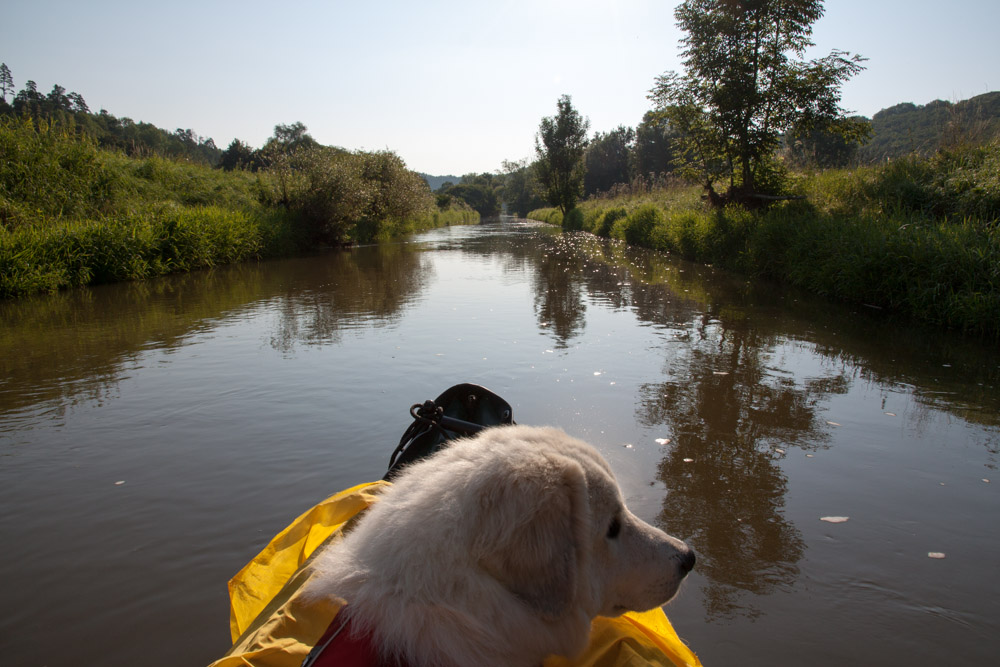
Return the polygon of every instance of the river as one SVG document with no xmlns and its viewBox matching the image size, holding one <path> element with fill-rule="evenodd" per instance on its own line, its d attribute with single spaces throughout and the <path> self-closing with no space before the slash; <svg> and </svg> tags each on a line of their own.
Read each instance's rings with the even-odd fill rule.
<svg viewBox="0 0 1000 667">
<path fill-rule="evenodd" d="M 1000 649 L 1000 353 L 947 332 L 922 330 L 865 307 L 852 308 L 673 258 L 522 220 L 431 231 L 403 242 L 0 302 L 0 662 L 6 665 L 199 665 L 219 657 L 229 646 L 227 580 L 293 518 L 334 491 L 382 476 L 390 453 L 409 421 L 408 408 L 461 381 L 482 384 L 509 400 L 519 423 L 556 425 L 595 444 L 610 461 L 634 513 L 693 544 L 700 561 L 667 613 L 681 636 L 708 665 L 993 664 Z"/>
</svg>

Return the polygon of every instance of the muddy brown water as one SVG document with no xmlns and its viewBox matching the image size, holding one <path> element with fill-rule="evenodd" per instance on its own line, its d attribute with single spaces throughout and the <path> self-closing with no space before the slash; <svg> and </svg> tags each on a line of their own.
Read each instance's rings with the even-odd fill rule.
<svg viewBox="0 0 1000 667">
<path fill-rule="evenodd" d="M 700 561 L 667 615 L 706 665 L 993 664 L 1000 647 L 1000 360 L 995 349 L 943 332 L 922 330 L 866 308 L 852 308 L 664 256 L 520 221 L 498 223 L 435 230 L 405 242 L 0 303 L 0 663 L 7 665 L 198 665 L 212 661 L 229 647 L 226 581 L 293 517 L 336 490 L 381 476 L 392 448 L 408 423 L 407 408 L 460 381 L 484 384 L 511 402 L 519 423 L 556 425 L 599 446 L 614 468 L 634 512 L 694 545 Z"/>
</svg>

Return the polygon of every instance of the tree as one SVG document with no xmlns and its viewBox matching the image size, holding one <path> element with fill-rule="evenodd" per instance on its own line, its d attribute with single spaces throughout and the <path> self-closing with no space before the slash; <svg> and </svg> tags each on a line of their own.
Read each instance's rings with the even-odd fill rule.
<svg viewBox="0 0 1000 667">
<path fill-rule="evenodd" d="M 48 95 L 47 100 L 50 104 L 51 109 L 55 109 L 70 110 L 72 105 L 69 97 L 67 96 L 65 88 L 55 83 L 52 90 Z"/>
<path fill-rule="evenodd" d="M 302 148 L 314 148 L 319 145 L 312 136 L 308 134 L 306 126 L 301 122 L 296 122 L 290 125 L 279 124 L 275 126 L 273 137 L 267 141 L 267 145 L 271 145 L 276 144 L 282 153 L 290 154 Z"/>
<path fill-rule="evenodd" d="M 12 99 L 15 91 L 15 88 L 11 72 L 7 65 L 4 63 L 0 63 L 0 95 L 5 103 L 7 100 L 7 95 L 11 93 Z"/>
<path fill-rule="evenodd" d="M 823 0 L 684 0 L 674 12 L 679 27 L 688 34 L 682 39 L 685 74 L 668 72 L 658 77 L 650 95 L 658 112 L 681 134 L 675 146 L 680 156 L 682 174 L 703 184 L 712 203 L 723 204 L 729 201 L 752 204 L 761 190 L 775 190 L 777 168 L 772 156 L 783 133 L 797 126 L 803 130 L 822 123 L 826 129 L 848 136 L 857 136 L 858 124 L 848 122 L 840 105 L 840 85 L 863 69 L 864 58 L 834 49 L 827 57 L 809 61 L 800 60 L 811 43 L 812 24 L 823 15 Z M 715 182 L 729 180 L 729 189 L 722 197 L 714 191 Z"/>
<path fill-rule="evenodd" d="M 499 177 L 489 173 L 476 174 L 472 173 L 463 176 L 458 185 L 446 181 L 436 192 L 442 195 L 446 195 L 463 201 L 479 213 L 482 218 L 494 217 L 500 215 L 502 207 L 499 194 L 502 187 L 502 183 Z"/>
<path fill-rule="evenodd" d="M 28 115 L 37 120 L 40 116 L 42 111 L 42 104 L 45 99 L 37 90 L 37 84 L 32 80 L 28 80 L 22 90 L 18 92 L 14 99 L 13 106 L 17 114 Z"/>
<path fill-rule="evenodd" d="M 76 112 L 90 113 L 89 107 L 82 96 L 76 92 L 71 92 L 68 96 L 68 98 L 72 104 L 72 110 Z"/>
<path fill-rule="evenodd" d="M 570 96 L 562 95 L 557 103 L 558 111 L 556 116 L 542 118 L 534 147 L 538 156 L 537 167 L 537 177 L 550 204 L 557 206 L 563 214 L 574 207 L 582 192 L 585 169 L 584 154 L 586 149 L 589 121 L 585 119 L 573 108 Z"/>
<path fill-rule="evenodd" d="M 218 166 L 224 170 L 229 171 L 240 168 L 253 168 L 254 152 L 249 146 L 238 139 L 233 140 L 226 150 L 222 152 Z"/>
<path fill-rule="evenodd" d="M 502 162 L 503 174 L 503 185 L 502 189 L 503 201 L 507 207 L 508 213 L 512 213 L 525 218 L 530 211 L 543 206 L 545 202 L 541 198 L 538 193 L 537 171 L 535 163 L 530 163 L 527 158 L 517 162 L 507 161 Z"/>
<path fill-rule="evenodd" d="M 652 178 L 660 174 L 672 171 L 673 167 L 673 153 L 672 144 L 675 140 L 675 136 L 665 118 L 651 111 L 647 111 L 644 115 L 642 121 L 636 128 L 631 170 L 637 176 Z"/>
<path fill-rule="evenodd" d="M 635 142 L 635 132 L 631 127 L 621 126 L 607 133 L 596 132 L 586 150 L 585 159 L 586 171 L 584 179 L 584 191 L 587 196 L 610 190 L 617 183 L 628 183 L 630 179 L 630 158 Z"/>
<path fill-rule="evenodd" d="M 805 129 L 797 125 L 784 136 L 784 153 L 793 165 L 804 167 L 834 168 L 845 167 L 857 162 L 860 145 L 857 141 L 844 137 L 837 127 L 831 129 L 824 123 L 815 123 Z M 852 117 L 850 121 L 860 124 L 862 130 L 869 129 L 872 123 L 862 117 Z"/>
</svg>

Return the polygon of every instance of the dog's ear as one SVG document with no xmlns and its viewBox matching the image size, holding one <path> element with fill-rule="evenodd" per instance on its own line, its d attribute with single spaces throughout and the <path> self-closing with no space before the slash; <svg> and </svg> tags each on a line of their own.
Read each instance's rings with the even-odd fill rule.
<svg viewBox="0 0 1000 667">
<path fill-rule="evenodd" d="M 480 489 L 478 519 L 474 548 L 482 568 L 518 598 L 548 619 L 558 618 L 567 610 L 576 595 L 583 544 L 589 512 L 585 473 L 579 463 L 565 456 L 541 456 L 493 472 Z"/>
</svg>

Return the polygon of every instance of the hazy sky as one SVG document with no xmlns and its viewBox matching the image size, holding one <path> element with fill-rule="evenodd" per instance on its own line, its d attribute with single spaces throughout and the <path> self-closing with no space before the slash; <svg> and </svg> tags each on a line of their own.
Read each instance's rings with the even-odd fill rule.
<svg viewBox="0 0 1000 667">
<path fill-rule="evenodd" d="M 318 142 L 353 149 L 394 149 L 413 170 L 439 175 L 499 170 L 503 161 L 531 157 L 540 118 L 555 114 L 557 97 L 567 93 L 595 131 L 608 131 L 621 124 L 635 126 L 651 106 L 645 96 L 659 73 L 680 67 L 673 1 L 511 0 L 302 2 L 212 1 L 4 0 L 0 13 L 0 60 L 10 67 L 18 91 L 29 78 L 46 94 L 55 83 L 83 95 L 90 108 L 149 122 L 166 129 L 190 128 L 224 148 L 236 137 L 257 148 L 272 134 L 275 123 L 303 122 Z M 815 58 L 835 48 L 868 56 L 867 70 L 843 87 L 843 106 L 866 116 L 900 102 L 956 101 L 1000 88 L 1000 0 L 828 0 L 824 17 L 814 25 Z"/>
</svg>

